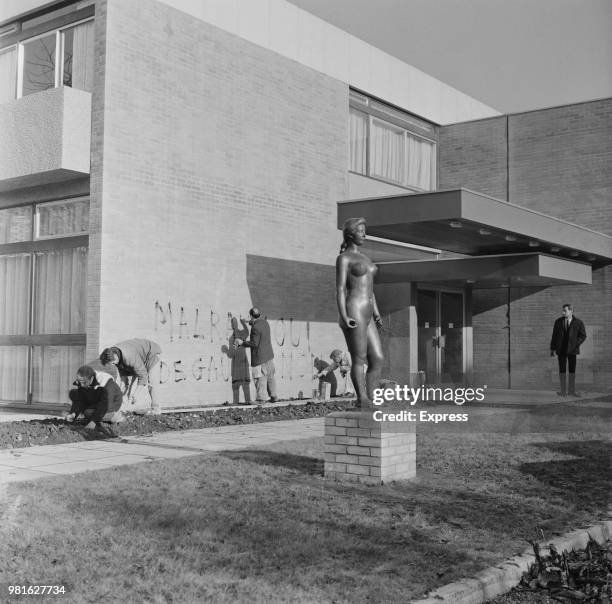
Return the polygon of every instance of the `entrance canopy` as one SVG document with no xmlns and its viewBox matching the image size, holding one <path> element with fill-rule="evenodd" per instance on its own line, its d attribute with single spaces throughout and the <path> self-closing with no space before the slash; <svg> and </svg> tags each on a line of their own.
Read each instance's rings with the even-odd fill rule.
<svg viewBox="0 0 612 604">
<path fill-rule="evenodd" d="M 483 256 L 478 257 L 387 262 L 379 263 L 379 271 L 376 278 L 377 283 L 395 283 L 411 281 L 434 283 L 442 283 L 447 286 L 462 287 L 467 284 L 476 289 L 507 287 L 545 287 L 554 285 L 577 284 L 591 284 L 591 265 L 548 255 L 533 253 L 518 254 Z"/>
<path fill-rule="evenodd" d="M 367 221 L 368 235 L 475 256 L 530 253 L 532 260 L 550 256 L 588 263 L 595 268 L 612 263 L 612 237 L 541 213 L 465 189 L 339 202 L 338 207 L 338 224 L 340 228 L 345 219 L 362 215 Z M 572 263 L 557 265 L 568 271 L 568 282 L 576 282 L 570 277 L 576 273 Z M 563 275 L 556 273 L 557 277 L 563 280 Z"/>
</svg>

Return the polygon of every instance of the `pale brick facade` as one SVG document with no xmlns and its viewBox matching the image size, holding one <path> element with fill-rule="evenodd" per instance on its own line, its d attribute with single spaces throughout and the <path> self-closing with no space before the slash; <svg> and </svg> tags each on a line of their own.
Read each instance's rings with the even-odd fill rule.
<svg viewBox="0 0 612 604">
<path fill-rule="evenodd" d="M 96 20 L 107 41 L 104 65 L 104 95 L 94 111 L 94 161 L 92 169 L 92 208 L 96 208 L 101 226 L 99 261 L 92 230 L 92 276 L 99 262 L 100 327 L 91 316 L 88 354 L 95 355 L 98 349 L 130 335 L 158 340 L 163 349 L 162 401 L 166 404 L 219 402 L 231 398 L 229 358 L 222 346 L 228 345 L 228 318 L 244 316 L 256 304 L 271 322 L 282 396 L 293 397 L 312 392 L 312 355 L 325 355 L 343 343 L 338 328 L 328 329 L 335 316 L 331 266 L 340 242 L 333 219 L 336 201 L 344 196 L 347 175 L 346 120 L 348 87 L 309 69 L 296 69 L 295 63 L 155 1 L 145 5 L 112 1 L 98 6 Z"/>
<path fill-rule="evenodd" d="M 611 100 L 491 118 L 497 112 L 421 73 L 418 89 L 385 77 L 378 65 L 393 64 L 396 73 L 413 73 L 414 69 L 338 31 L 304 18 L 302 36 L 315 24 L 328 44 L 348 51 L 326 62 L 319 47 L 303 56 L 290 39 L 278 40 L 279 18 L 270 16 L 270 40 L 253 29 L 237 33 L 233 18 L 226 24 L 171 8 L 172 2 L 99 0 L 79 13 L 94 21 L 93 87 L 90 92 L 59 87 L 0 105 L 0 122 L 9 124 L 17 113 L 33 124 L 28 111 L 52 99 L 56 115 L 44 130 L 68 133 L 48 147 L 77 149 L 67 156 L 37 157 L 36 131 L 28 134 L 31 164 L 20 155 L 19 132 L 14 131 L 0 168 L 10 168 L 0 180 L 0 209 L 89 195 L 89 219 L 85 334 L 68 334 L 64 341 L 86 347 L 82 360 L 96 358 L 102 348 L 133 337 L 152 338 L 162 346 L 161 403 L 166 408 L 232 401 L 231 319 L 246 317 L 250 307 L 258 306 L 271 323 L 280 396 L 288 398 L 311 395 L 314 357 L 327 359 L 332 348 L 347 349 L 337 323 L 333 270 L 341 239 L 336 223 L 339 200 L 410 193 L 408 189 L 349 170 L 349 97 L 356 91 L 400 108 L 411 119 L 427 121 L 437 151 L 437 189 L 465 187 L 611 234 L 610 129 Z M 506 290 L 465 291 L 466 329 L 474 345 L 465 350 L 466 378 L 493 387 L 549 387 L 552 373 L 547 355 L 549 332 L 561 303 L 571 301 L 590 332 L 578 376 L 590 386 L 612 386 L 612 359 L 602 344 L 611 324 L 609 267 L 593 272 L 593 286 L 510 291 L 510 331 L 506 327 Z M 378 286 L 377 290 L 386 325 L 382 337 L 386 352 L 384 377 L 417 384 L 417 283 Z M 84 140 L 83 98 L 91 105 L 89 174 Z M 80 130 L 69 121 L 77 102 Z M 37 166 L 19 174 L 12 168 L 31 165 Z M 435 254 L 413 249 L 413 258 Z M 478 114 L 488 119 L 465 122 Z M 508 333 L 511 354 L 508 374 Z M 444 240 L 436 243 L 444 255 Z"/>
<path fill-rule="evenodd" d="M 446 126 L 440 129 L 439 187 L 443 189 L 463 186 L 608 234 L 612 234 L 612 98 Z M 510 288 L 510 377 L 508 371 L 507 290 L 479 290 L 474 292 L 473 322 L 474 328 L 474 380 L 498 387 L 549 388 L 556 380 L 554 360 L 547 358 L 553 322 L 560 314 L 562 304 L 568 302 L 574 305 L 576 315 L 585 321 L 588 336 L 579 358 L 577 378 L 586 388 L 605 389 L 612 387 L 612 359 L 606 343 L 612 335 L 612 270 L 609 266 L 593 270 L 593 284 L 589 286 L 560 286 L 542 290 Z"/>
</svg>

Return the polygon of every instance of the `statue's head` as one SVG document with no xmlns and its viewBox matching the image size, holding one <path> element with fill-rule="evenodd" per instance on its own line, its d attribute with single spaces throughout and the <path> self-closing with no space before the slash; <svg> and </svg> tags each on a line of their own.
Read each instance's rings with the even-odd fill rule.
<svg viewBox="0 0 612 604">
<path fill-rule="evenodd" d="M 341 252 L 347 248 L 350 243 L 355 241 L 356 237 L 361 230 L 365 229 L 366 221 L 364 217 L 347 218 L 343 224 L 343 243 L 341 247 Z"/>
</svg>

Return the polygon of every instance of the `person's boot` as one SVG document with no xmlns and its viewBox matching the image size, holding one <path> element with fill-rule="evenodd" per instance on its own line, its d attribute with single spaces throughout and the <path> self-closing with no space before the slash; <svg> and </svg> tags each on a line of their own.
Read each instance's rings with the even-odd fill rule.
<svg viewBox="0 0 612 604">
<path fill-rule="evenodd" d="M 567 394 L 566 381 L 566 374 L 564 373 L 560 373 L 559 375 L 560 385 L 560 389 L 561 390 L 556 393 L 560 396 L 566 396 Z"/>
<path fill-rule="evenodd" d="M 575 373 L 569 373 L 569 380 L 568 393 L 570 396 L 579 397 L 579 393 L 576 392 L 575 387 Z"/>
</svg>

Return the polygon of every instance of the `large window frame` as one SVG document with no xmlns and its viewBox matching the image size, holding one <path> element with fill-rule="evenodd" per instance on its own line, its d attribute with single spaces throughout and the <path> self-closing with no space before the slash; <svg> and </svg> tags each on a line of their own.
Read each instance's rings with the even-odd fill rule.
<svg viewBox="0 0 612 604">
<path fill-rule="evenodd" d="M 353 151 L 349 125 L 349 172 L 384 182 L 416 192 L 425 192 L 435 190 L 437 186 L 437 159 L 438 129 L 436 125 L 425 121 L 375 99 L 355 90 L 351 89 L 349 93 L 349 123 L 352 115 L 360 119 L 365 119 L 364 143 L 366 148 L 365 157 L 365 162 L 357 161 L 352 155 Z M 383 174 L 381 170 L 376 170 L 376 160 L 374 146 L 374 131 L 377 126 L 386 129 L 403 137 L 401 152 L 401 173 L 399 177 L 395 177 Z M 416 185 L 412 182 L 408 164 L 410 156 L 409 147 L 411 139 L 430 146 L 430 164 L 429 168 L 430 176 L 428 185 L 424 187 Z M 360 165 L 365 164 L 361 169 L 355 169 L 355 165 Z"/>
<path fill-rule="evenodd" d="M 12 86 L 14 94 L 12 100 L 23 98 L 25 45 L 50 36 L 55 35 L 54 53 L 54 85 L 44 89 L 56 88 L 64 86 L 65 57 L 64 36 L 66 31 L 83 24 L 94 20 L 94 6 L 90 5 L 83 8 L 77 8 L 54 18 L 51 12 L 49 19 L 45 20 L 45 15 L 30 15 L 27 19 L 11 24 L 0 31 L 0 53 L 12 51 L 16 51 L 16 81 Z M 70 8 L 70 3 L 63 3 L 66 7 Z M 82 3 L 75 3 L 75 8 Z M 29 25 L 30 21 L 35 25 Z"/>
<path fill-rule="evenodd" d="M 40 302 L 37 295 L 36 281 L 39 271 L 37 254 L 77 248 L 89 248 L 89 235 L 79 231 L 65 235 L 40 235 L 39 208 L 72 202 L 89 201 L 89 195 L 80 195 L 41 201 L 17 204 L 0 208 L 1 211 L 27 207 L 31 207 L 31 222 L 28 240 L 0 244 L 0 256 L 21 255 L 29 255 L 27 306 L 27 333 L 0 335 L 0 347 L 27 347 L 26 390 L 23 399 L 18 399 L 28 405 L 33 405 L 33 394 L 36 386 L 33 382 L 33 377 L 36 366 L 34 361 L 35 347 L 86 347 L 86 333 L 44 333 L 36 331 L 36 314 L 37 306 Z M 0 400 L 0 404 L 14 404 L 19 401 Z M 48 401 L 35 401 L 35 404 L 53 404 Z"/>
</svg>

